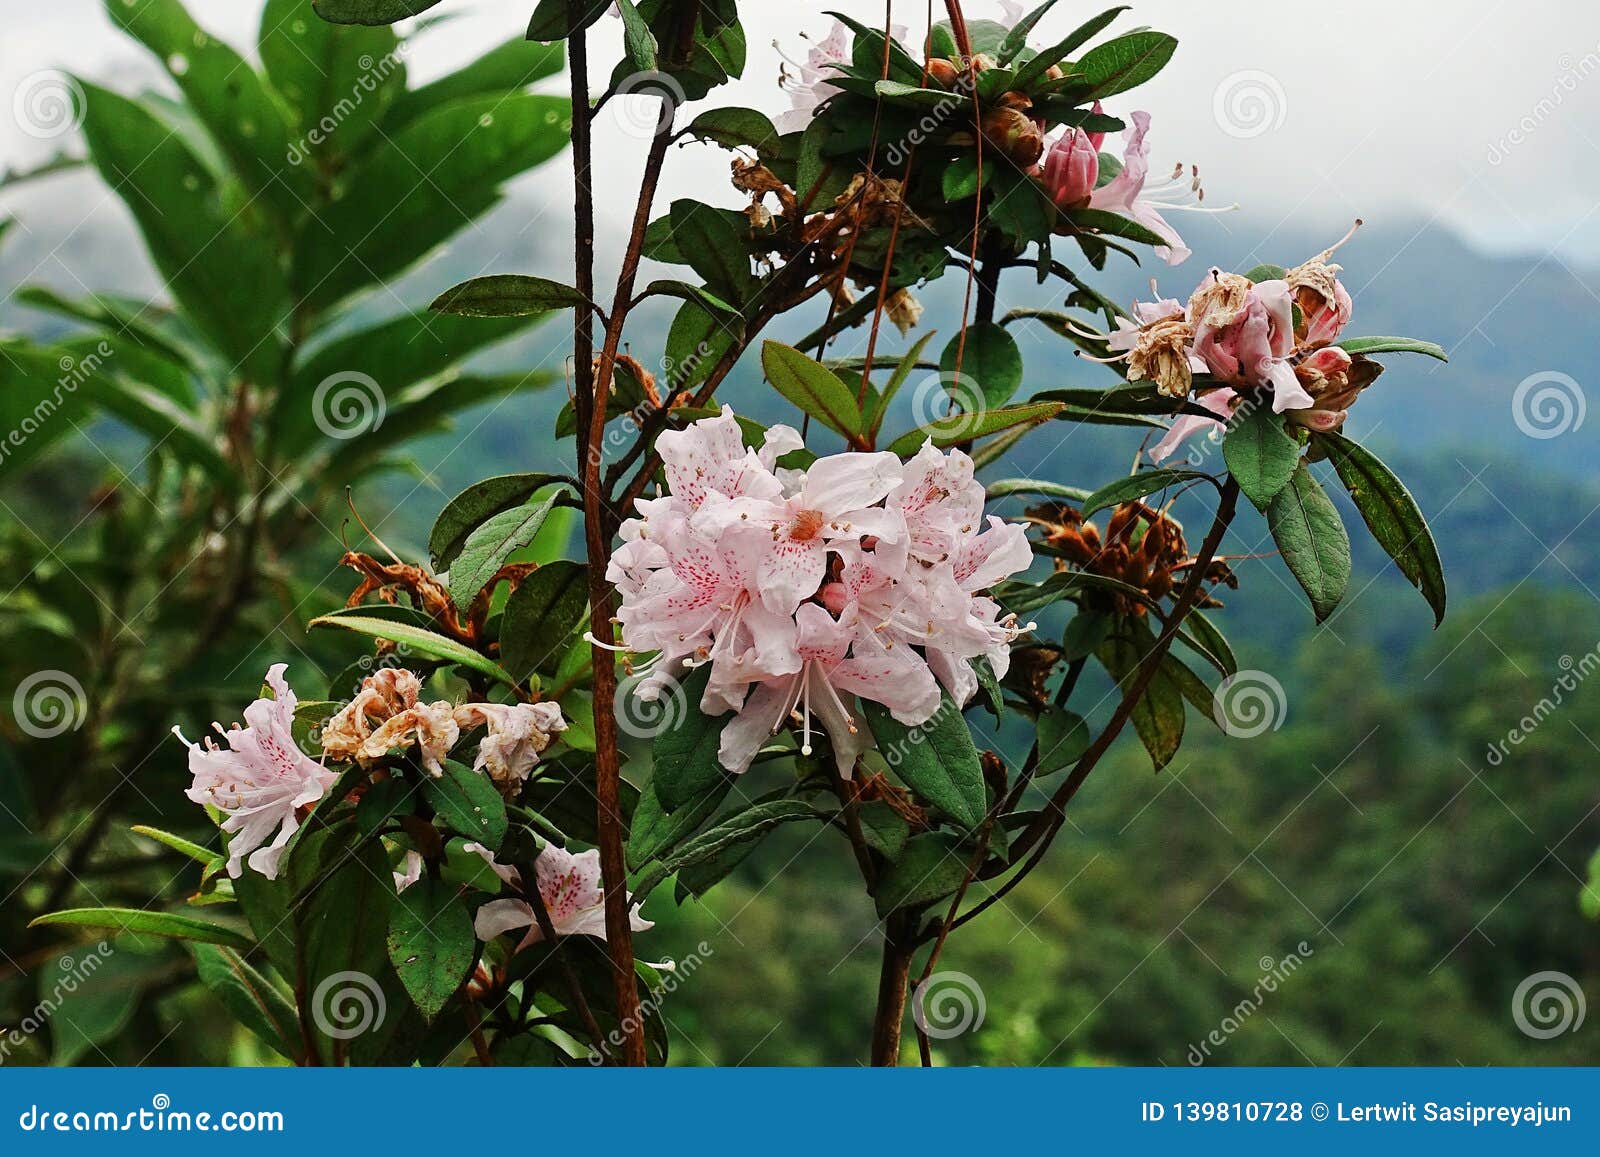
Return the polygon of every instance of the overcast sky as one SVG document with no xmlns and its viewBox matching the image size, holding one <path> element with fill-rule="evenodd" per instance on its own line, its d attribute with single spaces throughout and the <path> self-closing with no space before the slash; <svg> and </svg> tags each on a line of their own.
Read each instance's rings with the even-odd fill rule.
<svg viewBox="0 0 1600 1157">
<path fill-rule="evenodd" d="M 1332 227 L 1351 218 L 1438 219 L 1486 249 L 1556 253 L 1567 260 L 1600 265 L 1600 5 L 1591 0 L 1350 0 L 1335 4 L 1289 4 L 1276 0 L 1142 0 L 1116 27 L 1147 24 L 1176 34 L 1181 44 L 1173 64 L 1137 98 L 1154 113 L 1152 172 L 1180 161 L 1200 164 L 1211 204 L 1243 202 L 1253 228 L 1294 218 Z M 98 0 L 0 0 L 0 96 L 12 98 L 42 69 L 63 68 L 128 87 L 159 78 L 142 49 L 113 31 Z M 820 37 L 830 24 L 817 6 L 745 0 L 752 59 L 743 82 L 713 94 L 713 100 L 779 111 L 787 105 L 776 85 L 779 40 L 793 55 L 804 54 L 803 32 Z M 409 58 L 414 77 L 426 80 L 521 29 L 531 2 L 448 0 L 437 10 L 456 17 L 425 35 Z M 726 155 L 692 147 L 676 155 L 662 198 L 726 188 Z M 242 48 L 253 43 L 260 5 L 252 0 L 188 0 L 198 21 Z M 0 113 L 3 165 L 42 160 L 57 143 L 34 140 Z M 120 213 L 68 180 L 23 201 L 59 214 L 81 197 L 86 211 Z M 1036 43 L 1060 36 L 1098 7 L 1068 0 L 1035 32 Z M 614 120 L 600 129 L 600 156 L 639 157 Z M 602 181 L 602 214 L 622 216 L 628 181 Z M 838 0 L 838 8 L 868 22 L 882 22 L 883 0 Z M 617 24 L 601 23 L 602 77 L 619 51 Z M 926 3 L 897 0 L 894 19 L 918 28 Z M 546 172 L 535 189 L 553 198 L 560 194 L 560 173 Z M 997 0 L 969 0 L 969 17 L 996 15 Z M 632 170 L 608 168 L 608 179 Z"/>
</svg>

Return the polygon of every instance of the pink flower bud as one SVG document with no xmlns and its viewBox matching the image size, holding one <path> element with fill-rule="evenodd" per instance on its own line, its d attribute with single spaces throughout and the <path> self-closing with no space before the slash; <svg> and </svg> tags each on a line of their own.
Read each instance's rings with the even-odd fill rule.
<svg viewBox="0 0 1600 1157">
<path fill-rule="evenodd" d="M 1091 136 L 1079 128 L 1069 130 L 1054 142 L 1044 163 L 1043 178 L 1046 191 L 1056 205 L 1064 209 L 1084 203 L 1095 189 L 1099 171 L 1098 152 Z"/>
</svg>

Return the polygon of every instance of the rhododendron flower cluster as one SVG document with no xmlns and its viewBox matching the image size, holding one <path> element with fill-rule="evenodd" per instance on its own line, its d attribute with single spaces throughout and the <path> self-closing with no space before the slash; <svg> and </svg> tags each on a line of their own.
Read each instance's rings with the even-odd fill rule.
<svg viewBox="0 0 1600 1157">
<path fill-rule="evenodd" d="M 655 653 L 635 691 L 654 700 L 690 668 L 710 666 L 701 708 L 707 714 L 739 713 L 723 730 L 719 755 L 725 768 L 743 772 L 766 740 L 794 715 L 807 754 L 815 728 L 827 731 L 840 774 L 849 776 L 861 751 L 872 745 L 854 700 L 879 702 L 907 727 L 927 722 L 941 704 L 941 687 L 964 705 L 978 689 L 972 662 L 984 657 L 999 677 L 1008 667 L 1010 644 L 1026 629 L 982 593 L 992 584 L 1029 566 L 1032 555 L 1023 528 L 983 514 L 984 488 L 973 477 L 973 460 L 958 450 L 943 453 L 929 443 L 907 464 L 891 453 L 849 452 L 817 459 L 804 471 L 778 468 L 777 458 L 801 445 L 799 433 L 780 425 L 768 431 L 760 451 L 746 448 L 731 410 L 658 438 L 669 493 L 638 502 L 639 517 L 627 520 L 607 576 L 623 595 L 618 617 L 627 651 Z"/>
<path fill-rule="evenodd" d="M 282 854 L 301 823 L 301 812 L 321 800 L 338 775 L 324 764 L 329 760 L 366 766 L 413 747 L 423 767 L 436 776 L 463 731 L 484 727 L 473 769 L 488 775 L 505 795 L 525 781 L 554 734 L 568 727 L 557 704 L 549 703 L 488 704 L 422 703 L 420 678 L 405 669 L 387 668 L 363 680 L 355 698 L 328 721 L 319 738 L 324 759 L 314 759 L 299 747 L 293 733 L 298 698 L 285 680 L 286 664 L 271 666 L 265 680 L 273 695 L 256 700 L 243 712 L 247 726 L 212 724 L 226 742 L 225 748 L 208 737 L 201 743 L 190 743 L 175 726 L 173 732 L 186 744 L 193 783 L 186 793 L 193 802 L 214 807 L 226 815 L 220 827 L 229 834 L 227 873 L 237 879 L 245 865 L 272 880 L 277 877 Z"/>
<path fill-rule="evenodd" d="M 1330 259 L 1337 244 L 1277 278 L 1258 280 L 1212 268 L 1184 305 L 1173 298 L 1134 304 L 1131 318 L 1124 317 L 1106 340 L 1116 362 L 1126 363 L 1128 381 L 1150 380 L 1168 397 L 1188 398 L 1197 374 L 1207 374 L 1219 384 L 1203 386 L 1194 401 L 1218 416 L 1214 419 L 1193 415 L 1181 416 L 1151 454 L 1157 462 L 1169 457 L 1189 436 L 1227 420 L 1246 400 L 1270 398 L 1271 409 L 1293 423 L 1324 433 L 1341 427 L 1356 396 L 1376 377 L 1377 366 L 1334 345 L 1352 317 L 1353 303 Z"/>
</svg>

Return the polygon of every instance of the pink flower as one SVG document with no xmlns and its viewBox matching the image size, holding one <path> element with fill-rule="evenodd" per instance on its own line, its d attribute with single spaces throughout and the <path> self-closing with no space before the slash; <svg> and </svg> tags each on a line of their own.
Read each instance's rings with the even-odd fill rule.
<svg viewBox="0 0 1600 1157">
<path fill-rule="evenodd" d="M 1214 419 L 1193 415 L 1184 415 L 1177 418 L 1166 434 L 1150 452 L 1150 457 L 1157 464 L 1167 459 L 1187 440 L 1202 431 L 1222 427 L 1233 414 L 1240 400 L 1235 391 L 1228 388 L 1221 388 L 1197 395 L 1194 401 L 1201 407 L 1217 414 L 1218 418 Z"/>
<path fill-rule="evenodd" d="M 1098 149 L 1089 135 L 1079 128 L 1069 128 L 1050 145 L 1042 169 L 1044 188 L 1058 208 L 1067 209 L 1086 203 L 1095 189 L 1099 173 Z"/>
<path fill-rule="evenodd" d="M 782 85 L 789 95 L 792 107 L 777 119 L 776 126 L 780 134 L 803 130 L 810 122 L 817 108 L 839 89 L 828 80 L 837 73 L 832 66 L 850 64 L 850 34 L 848 28 L 836 18 L 827 37 L 810 48 L 803 63 L 784 57 L 788 67 L 782 71 Z"/>
<path fill-rule="evenodd" d="M 228 743 L 224 749 L 207 737 L 203 744 L 189 743 L 175 726 L 174 733 L 189 749 L 188 761 L 194 784 L 185 793 L 192 802 L 213 806 L 227 814 L 221 829 L 229 834 L 227 872 L 234 879 L 241 875 L 246 854 L 249 867 L 269 879 L 276 879 L 283 851 L 300 824 L 296 809 L 316 803 L 335 782 L 336 775 L 303 753 L 294 741 L 293 728 L 297 698 L 284 679 L 286 664 L 276 664 L 267 671 L 266 681 L 274 697 L 255 700 L 243 713 L 247 726 L 224 729 L 219 722 L 213 725 Z"/>
<path fill-rule="evenodd" d="M 598 850 L 593 849 L 575 855 L 548 843 L 535 862 L 536 884 L 557 937 L 583 935 L 605 939 L 606 933 L 602 879 Z M 488 902 L 478 909 L 475 919 L 475 931 L 480 940 L 489 941 L 506 932 L 524 928 L 528 930 L 518 945 L 518 951 L 544 938 L 530 902 L 519 899 L 501 899 Z M 482 857 L 505 883 L 520 888 L 521 876 L 515 869 L 498 864 L 488 850 L 471 843 L 466 848 Z M 637 904 L 630 910 L 630 924 L 635 933 L 653 928 L 653 922 L 641 918 Z"/>
<path fill-rule="evenodd" d="M 498 785 L 508 789 L 525 782 L 554 735 L 568 728 L 558 704 L 551 702 L 508 704 L 479 703 L 465 704 L 455 709 L 454 718 L 459 728 L 486 727 L 487 733 L 479 745 L 473 770 L 484 772 Z"/>
<path fill-rule="evenodd" d="M 1119 213 L 1146 227 L 1166 240 L 1166 245 L 1156 247 L 1153 251 L 1171 265 L 1179 264 L 1191 254 L 1178 234 L 1160 214 L 1161 208 L 1183 208 L 1187 206 L 1157 202 L 1143 197 L 1148 173 L 1148 145 L 1144 142 L 1151 116 L 1142 110 L 1131 113 L 1131 125 L 1123 131 L 1125 146 L 1122 171 L 1090 195 L 1089 207 Z"/>
<path fill-rule="evenodd" d="M 1190 299 L 1189 312 L 1194 331 L 1194 352 L 1217 378 L 1236 386 L 1269 387 L 1273 390 L 1273 412 L 1309 407 L 1313 401 L 1300 384 L 1288 359 L 1295 349 L 1293 306 L 1288 286 L 1282 279 L 1252 283 L 1244 276 L 1213 269 Z"/>
</svg>

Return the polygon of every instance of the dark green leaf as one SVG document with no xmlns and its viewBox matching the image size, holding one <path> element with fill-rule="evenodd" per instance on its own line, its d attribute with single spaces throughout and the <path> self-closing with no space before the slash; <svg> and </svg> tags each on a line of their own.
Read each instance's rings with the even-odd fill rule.
<svg viewBox="0 0 1600 1157">
<path fill-rule="evenodd" d="M 500 637 L 501 665 L 520 682 L 525 682 L 537 670 L 551 669 L 571 644 L 574 635 L 588 618 L 587 568 L 581 564 L 563 560 L 544 565 L 523 581 L 507 600 L 503 614 Z"/>
<path fill-rule="evenodd" d="M 1223 442 L 1223 456 L 1230 472 L 1247 498 L 1264 513 L 1288 484 L 1300 461 L 1300 444 L 1285 432 L 1283 416 L 1263 405 L 1253 407 L 1230 423 Z"/>
<path fill-rule="evenodd" d="M 1211 476 L 1202 472 L 1180 469 L 1156 468 L 1117 479 L 1096 491 L 1083 502 L 1081 513 L 1085 519 L 1104 509 L 1146 497 L 1152 493 L 1188 482 L 1201 480 L 1214 481 Z"/>
<path fill-rule="evenodd" d="M 1038 763 L 1035 774 L 1040 777 L 1048 776 L 1077 762 L 1089 746 L 1091 738 L 1086 722 L 1081 716 L 1059 707 L 1050 706 L 1040 713 L 1037 722 Z"/>
<path fill-rule="evenodd" d="M 513 686 L 515 682 L 509 674 L 491 660 L 465 645 L 447 637 L 411 624 L 384 619 L 357 607 L 354 612 L 336 612 L 310 620 L 309 627 L 336 627 L 374 638 L 404 645 L 414 653 L 456 664 Z"/>
<path fill-rule="evenodd" d="M 1185 726 L 1184 690 L 1166 667 L 1161 665 L 1133 710 L 1131 720 L 1157 771 L 1168 765 L 1180 746 Z M 1145 658 L 1154 646 L 1154 637 L 1143 620 L 1123 618 L 1114 632 L 1097 651 L 1098 657 L 1124 694 L 1130 689 Z"/>
<path fill-rule="evenodd" d="M 431 1022 L 445 1007 L 467 977 L 476 955 L 477 945 L 472 918 L 457 886 L 425 874 L 397 897 L 391 908 L 386 940 L 389 959 L 424 1020 Z"/>
<path fill-rule="evenodd" d="M 668 686 L 662 693 L 667 701 L 660 710 L 670 725 L 654 736 L 652 789 L 663 808 L 671 812 L 690 805 L 717 787 L 727 774 L 719 760 L 718 751 L 723 729 L 733 715 L 706 716 L 699 707 L 710 675 L 708 667 L 700 667 L 680 683 Z"/>
<path fill-rule="evenodd" d="M 326 20 L 337 24 L 388 25 L 417 15 L 434 7 L 441 0 L 314 0 L 313 6 L 317 14 Z"/>
<path fill-rule="evenodd" d="M 1409 582 L 1419 589 L 1435 613 L 1436 624 L 1443 621 L 1448 593 L 1439 553 L 1426 519 L 1406 487 L 1381 460 L 1353 441 L 1337 433 L 1318 434 L 1315 441 L 1324 448 L 1373 537 L 1395 563 Z"/>
<path fill-rule="evenodd" d="M 489 777 L 455 761 L 447 761 L 439 777 L 427 777 L 423 782 L 423 795 L 440 818 L 459 834 L 492 850 L 498 849 L 506 833 L 508 821 L 504 803 Z"/>
<path fill-rule="evenodd" d="M 131 933 L 207 943 L 246 950 L 254 945 L 251 940 L 231 928 L 185 915 L 124 908 L 86 908 L 59 911 L 39 916 L 30 923 L 29 927 L 45 925 L 89 927 L 109 930 L 116 933 Z"/>
<path fill-rule="evenodd" d="M 991 409 L 1005 405 L 1021 385 L 1023 374 L 1023 358 L 1015 340 L 1006 329 L 994 322 L 973 324 L 967 328 L 964 345 L 960 334 L 948 342 L 941 355 L 939 368 L 949 381 L 955 382 L 959 360 L 959 375 L 976 382 L 986 406 Z M 972 392 L 957 385 L 950 390 L 958 402 L 972 401 Z"/>
<path fill-rule="evenodd" d="M 200 943 L 190 943 L 188 948 L 196 963 L 198 978 L 222 1003 L 229 1013 L 275 1051 L 290 1061 L 298 1061 L 304 1057 L 297 1014 L 288 996 L 273 982 L 231 949 Z"/>
<path fill-rule="evenodd" d="M 1435 358 L 1441 361 L 1448 361 L 1448 356 L 1441 345 L 1413 338 L 1369 336 L 1343 339 L 1336 344 L 1352 355 L 1403 352 L 1416 353 Z"/>
<path fill-rule="evenodd" d="M 878 879 L 875 902 L 878 914 L 883 917 L 896 910 L 924 905 L 954 893 L 965 879 L 971 853 L 960 845 L 959 838 L 949 833 L 931 832 L 918 835 L 908 840 L 899 856 Z"/>
<path fill-rule="evenodd" d="M 778 134 L 771 121 L 765 114 L 748 108 L 727 107 L 708 110 L 698 115 L 686 130 L 686 137 L 715 142 L 729 148 L 746 147 L 762 151 L 773 148 L 778 140 Z"/>
<path fill-rule="evenodd" d="M 1283 489 L 1267 511 L 1268 525 L 1287 565 L 1309 597 L 1318 622 L 1324 621 L 1331 614 L 1344 595 L 1351 572 L 1350 543 L 1338 512 L 1303 462 L 1295 471 L 1290 484 Z"/>
<path fill-rule="evenodd" d="M 974 828 L 982 821 L 987 801 L 979 756 L 959 707 L 945 694 L 937 711 L 929 720 L 912 728 L 893 718 L 888 709 L 873 701 L 862 700 L 862 708 L 879 749 L 889 766 L 920 798 L 938 808 L 967 829 Z"/>
<path fill-rule="evenodd" d="M 504 274 L 479 277 L 457 285 L 436 298 L 429 307 L 433 311 L 481 318 L 529 316 L 566 308 L 586 308 L 590 302 L 574 288 L 542 277 Z"/>
<path fill-rule="evenodd" d="M 439 515 L 429 536 L 429 551 L 435 570 L 448 568 L 471 533 L 492 516 L 522 505 L 537 491 L 561 480 L 557 475 L 538 473 L 527 473 L 491 477 L 468 487 L 453 498 Z"/>
<path fill-rule="evenodd" d="M 890 445 L 890 451 L 904 456 L 915 453 L 929 437 L 936 447 L 945 448 L 1013 428 L 1037 425 L 1059 415 L 1065 407 L 1057 402 L 1029 402 L 1016 405 L 996 408 L 977 414 L 962 413 L 943 418 L 903 434 Z"/>
<path fill-rule="evenodd" d="M 763 344 L 762 363 L 767 378 L 777 391 L 806 413 L 848 438 L 858 437 L 862 432 L 862 415 L 852 390 L 831 370 L 791 347 L 769 340 Z"/>
<path fill-rule="evenodd" d="M 559 488 L 540 502 L 504 511 L 487 519 L 467 535 L 459 554 L 451 564 L 447 576 L 450 593 L 458 608 L 465 610 L 513 554 L 530 546 L 562 493 Z"/>
<path fill-rule="evenodd" d="M 1120 36 L 1092 49 L 1077 62 L 1074 72 L 1082 75 L 1089 88 L 1080 99 L 1085 102 L 1108 97 L 1140 85 L 1158 73 L 1169 61 L 1178 45 L 1176 39 L 1166 34 L 1147 30 Z"/>
</svg>

